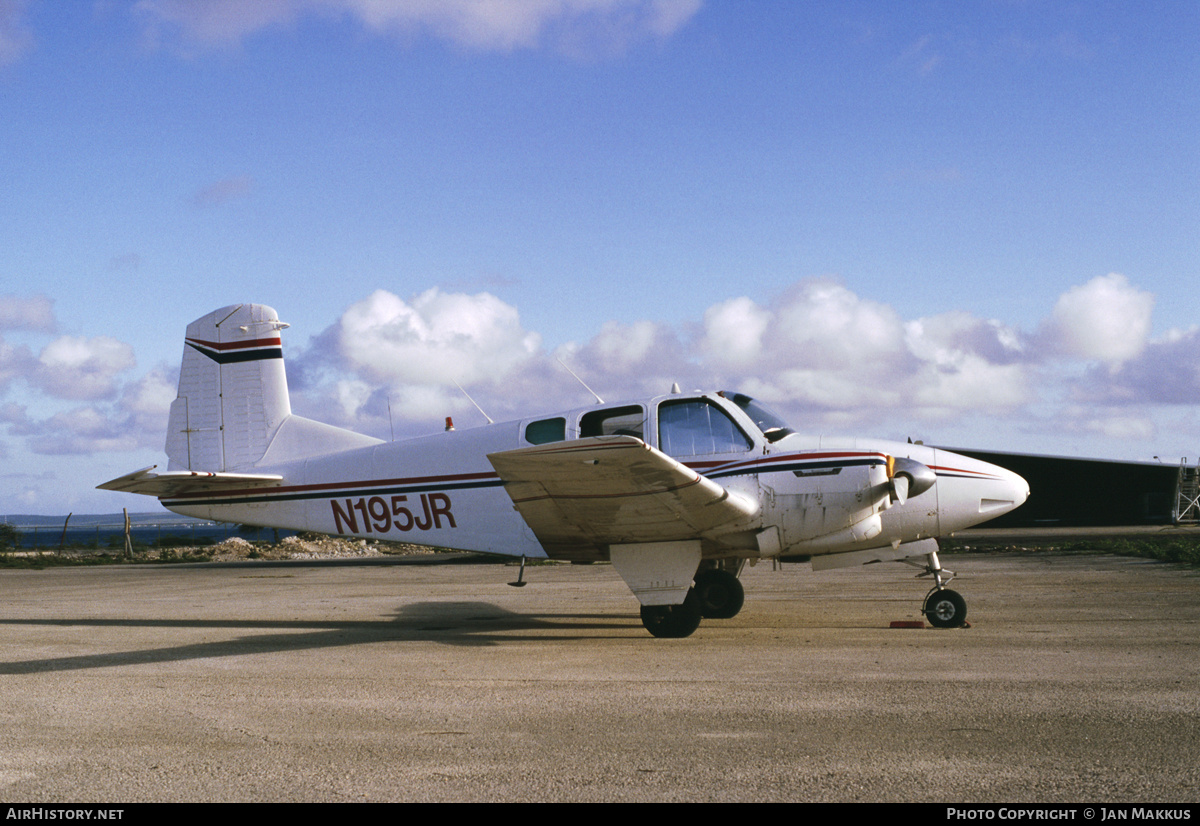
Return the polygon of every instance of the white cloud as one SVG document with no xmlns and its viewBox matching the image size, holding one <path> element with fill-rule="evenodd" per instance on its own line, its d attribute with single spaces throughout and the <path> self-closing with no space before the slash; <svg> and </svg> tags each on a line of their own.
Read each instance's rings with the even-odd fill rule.
<svg viewBox="0 0 1200 826">
<path fill-rule="evenodd" d="M 452 387 L 455 381 L 463 385 L 480 381 L 500 381 L 530 359 L 540 349 L 540 336 L 522 329 L 516 308 L 487 293 L 475 294 L 443 293 L 434 287 L 407 302 L 382 289 L 347 309 L 337 324 L 336 337 L 340 355 L 349 368 L 375 380 L 393 384 L 420 384 Z"/>
<path fill-rule="evenodd" d="M 11 403 L 0 408 L 0 422 L 8 425 L 11 434 L 24 437 L 30 451 L 37 454 L 74 455 L 162 448 L 170 405 L 176 395 L 176 388 L 165 367 L 159 367 L 123 387 L 118 400 L 109 404 L 90 404 L 59 411 L 43 419 L 30 418 L 25 407 Z"/>
<path fill-rule="evenodd" d="M 924 35 L 905 49 L 896 61 L 897 65 L 909 67 L 914 67 L 918 74 L 925 76 L 931 74 L 943 61 L 943 55 L 934 48 L 935 37 L 931 35 Z"/>
<path fill-rule="evenodd" d="M 624 372 L 657 357 L 663 349 L 660 345 L 662 330 L 651 321 L 642 321 L 626 324 L 611 321 L 605 323 L 601 330 L 588 346 L 593 352 L 594 358 L 599 359 L 611 371 Z"/>
<path fill-rule="evenodd" d="M 27 0 L 0 0 L 0 66 L 16 62 L 33 46 L 33 36 L 23 19 L 27 5 Z"/>
<path fill-rule="evenodd" d="M 1088 371 L 1077 388 L 1077 396 L 1090 401 L 1111 404 L 1150 404 L 1197 405 L 1200 401 L 1200 328 L 1193 327 L 1188 330 L 1169 330 L 1161 340 L 1149 342 L 1137 357 L 1123 363 L 1118 367 L 1097 367 Z"/>
<path fill-rule="evenodd" d="M 776 321 L 769 345 L 781 367 L 784 360 L 823 371 L 852 369 L 867 377 L 893 371 L 906 356 L 903 322 L 893 309 L 877 302 L 862 299 L 834 279 L 821 278 L 802 281 L 784 296 L 776 313 Z"/>
<path fill-rule="evenodd" d="M 27 347 L 12 345 L 0 338 L 0 389 L 4 389 L 12 379 L 32 374 L 36 360 Z"/>
<path fill-rule="evenodd" d="M 192 204 L 202 207 L 220 206 L 237 199 L 245 197 L 250 194 L 253 188 L 253 179 L 248 176 L 235 176 L 222 179 L 200 189 L 192 197 Z"/>
<path fill-rule="evenodd" d="M 42 332 L 51 332 L 57 327 L 53 309 L 53 300 L 43 294 L 26 297 L 7 294 L 0 296 L 0 330 L 28 330 Z"/>
<path fill-rule="evenodd" d="M 106 415 L 103 411 L 91 406 L 85 406 L 54 414 L 49 419 L 37 424 L 36 431 L 37 437 L 28 441 L 35 452 L 43 454 L 84 454 L 102 452 L 129 451 L 140 447 L 137 434 Z"/>
<path fill-rule="evenodd" d="M 906 345 L 904 324 L 897 313 L 887 306 L 860 298 L 838 281 L 828 278 L 813 278 L 798 283 L 765 308 L 742 296 L 711 307 L 704 317 L 704 333 L 698 349 L 707 355 L 704 373 L 727 388 L 757 388 L 751 392 L 772 403 L 786 402 L 791 409 L 828 411 L 865 405 L 876 407 L 897 403 L 904 397 L 903 383 L 917 366 Z"/>
<path fill-rule="evenodd" d="M 49 343 L 38 356 L 36 371 L 28 378 L 49 395 L 65 399 L 97 399 L 111 396 L 117 389 L 116 376 L 135 365 L 133 349 L 126 343 L 104 336 L 89 338 L 62 336 Z"/>
<path fill-rule="evenodd" d="M 1051 317 L 1043 326 L 1042 335 L 1046 344 L 1055 351 L 1067 356 L 1103 362 L 1113 367 L 1137 357 L 1147 345 L 1151 329 L 1151 318 L 1155 301 L 1153 294 L 1133 287 L 1124 275 L 1114 273 L 1095 278 L 1064 293 L 1055 304 Z"/>
<path fill-rule="evenodd" d="M 784 368 L 773 375 L 761 371 L 756 377 L 765 391 L 765 396 L 775 404 L 784 404 L 790 409 L 815 407 L 830 411 L 845 411 L 859 409 L 879 409 L 895 407 L 902 402 L 903 396 L 894 383 L 864 381 L 864 376 L 850 371 L 810 369 L 790 369 Z"/>
<path fill-rule="evenodd" d="M 1090 406 L 1069 406 L 1060 411 L 1060 422 L 1063 429 L 1069 432 L 1079 432 L 1098 435 L 1106 439 L 1117 441 L 1145 441 L 1155 438 L 1158 434 L 1158 429 L 1151 416 L 1142 411 L 1120 410 Z"/>
<path fill-rule="evenodd" d="M 399 423 L 417 422 L 436 423 L 448 415 L 452 416 L 466 410 L 471 405 L 456 388 L 449 388 L 427 385 L 409 385 L 396 388 L 388 395 L 392 415 Z"/>
<path fill-rule="evenodd" d="M 748 297 L 740 297 L 723 302 L 708 309 L 704 316 L 704 327 L 705 333 L 700 345 L 718 367 L 735 368 L 749 367 L 761 356 L 764 336 L 772 317 L 770 312 L 760 307 Z"/>
<path fill-rule="evenodd" d="M 738 389 L 777 406 L 788 415 L 813 427 L 867 425 L 898 414 L 934 422 L 975 410 L 995 414 L 1011 411 L 1037 398 L 1033 380 L 1036 363 L 1019 330 L 959 311 L 906 322 L 891 307 L 862 298 L 834 279 L 818 278 L 799 282 L 776 301 L 761 305 L 744 295 L 709 307 L 699 325 L 682 324 L 682 329 L 696 331 L 690 339 L 669 325 L 645 320 L 631 323 L 606 322 L 592 340 L 564 345 L 558 353 L 598 391 L 609 400 L 665 393 L 673 381 L 688 389 Z M 543 361 L 535 357 L 521 366 L 510 383 L 529 390 L 535 369 L 543 387 L 547 382 Z M 552 408 L 552 400 L 542 395 L 543 407 L 530 406 L 537 394 L 526 393 L 523 399 L 507 398 L 521 416 Z M 561 371 L 550 370 L 552 384 Z M 573 397 L 564 407 L 581 402 Z"/>
<path fill-rule="evenodd" d="M 910 404 L 927 418 L 944 418 L 968 410 L 984 409 L 994 411 L 1012 409 L 1033 399 L 1029 366 L 1021 362 L 1027 357 L 1020 333 L 994 320 L 979 319 L 963 311 L 951 312 L 906 323 L 906 342 L 910 351 L 919 361 L 919 367 L 907 382 L 911 387 Z"/>
<path fill-rule="evenodd" d="M 893 413 L 940 421 L 965 411 L 982 410 L 994 413 L 1013 409 L 1035 398 L 1031 358 L 1021 333 L 1000 323 L 957 312 L 905 322 L 891 307 L 859 297 L 836 279 L 818 278 L 800 281 L 777 300 L 762 306 L 744 295 L 709 307 L 693 341 L 681 339 L 671 327 L 646 321 L 627 325 L 608 322 L 591 342 L 567 348 L 585 376 L 608 399 L 615 384 L 623 395 L 663 393 L 673 380 L 687 388 L 738 389 L 779 407 L 791 416 L 817 424 L 866 425 Z"/>
<path fill-rule="evenodd" d="M 595 336 L 584 344 L 571 343 L 559 349 L 558 356 L 590 386 L 607 399 L 631 398 L 666 393 L 675 381 L 686 387 L 696 386 L 697 368 L 686 359 L 686 347 L 671 326 L 646 320 L 629 323 L 606 322 Z M 575 379 L 569 377 L 567 387 L 579 387 Z M 555 369 L 559 377 L 568 377 L 559 367 Z"/>
<path fill-rule="evenodd" d="M 234 44 L 251 34 L 265 28 L 293 23 L 299 11 L 312 5 L 301 0 L 255 0 L 249 3 L 242 0 L 141 0 L 133 6 L 135 14 L 142 20 L 146 37 L 155 45 L 166 35 L 178 32 L 186 39 L 203 45 Z"/>
<path fill-rule="evenodd" d="M 1027 368 L 1018 364 L 996 365 L 974 353 L 963 353 L 956 357 L 952 366 L 924 364 L 912 381 L 911 401 L 914 411 L 928 418 L 945 418 L 969 410 L 985 410 L 993 413 L 1013 409 L 1033 400 Z"/>
<path fill-rule="evenodd" d="M 170 406 L 177 396 L 177 371 L 161 366 L 123 387 L 116 409 L 127 427 L 133 429 L 142 443 L 161 446 L 169 414 Z"/>
<path fill-rule="evenodd" d="M 370 383 L 359 380 L 340 380 L 335 383 L 333 397 L 340 410 L 341 420 L 352 420 L 357 417 L 370 400 L 375 389 Z"/>
<path fill-rule="evenodd" d="M 677 381 L 686 389 L 739 389 L 770 404 L 802 430 L 902 437 L 926 429 L 953 439 L 965 421 L 1000 432 L 1022 432 L 1023 423 L 1037 421 L 1039 434 L 1057 432 L 1067 438 L 1124 440 L 1135 444 L 1159 437 L 1157 405 L 1197 404 L 1200 388 L 1200 328 L 1172 331 L 1156 342 L 1148 339 L 1153 297 L 1119 276 L 1105 276 L 1064 292 L 1034 334 L 959 310 L 907 320 L 889 306 L 863 298 L 835 279 L 802 280 L 771 302 L 736 296 L 713 305 L 698 319 L 673 325 L 649 320 L 605 323 L 589 340 L 562 344 L 555 352 L 610 402 L 661 394 Z M 312 339 L 307 351 L 288 362 L 301 414 L 388 439 L 390 405 L 397 438 L 439 430 L 447 414 L 463 429 L 483 420 L 453 383 L 458 380 L 497 421 L 563 410 L 591 403 L 587 394 L 541 346 L 540 336 L 522 326 L 517 308 L 486 292 L 471 294 L 433 289 L 406 299 L 381 289 L 346 308 L 336 323 Z M 0 378 L 25 377 L 33 390 L 89 403 L 31 419 L 20 405 L 8 404 L 0 417 L 11 437 L 23 437 L 33 453 L 160 450 L 167 410 L 174 393 L 174 369 L 159 368 L 122 385 L 119 374 L 133 364 L 131 348 L 113 339 L 62 336 L 48 343 L 38 357 L 0 342 Z M 1121 346 L 1088 334 L 1091 323 L 1127 331 Z"/>
<path fill-rule="evenodd" d="M 701 0 L 255 0 L 142 0 L 135 6 L 149 40 L 155 43 L 179 33 L 184 41 L 204 46 L 235 44 L 264 29 L 291 26 L 305 16 L 347 17 L 371 31 L 382 34 L 426 34 L 471 49 L 486 51 L 509 51 L 536 47 L 551 38 L 561 47 L 577 48 L 582 41 L 595 40 L 599 45 L 624 44 L 643 37 L 667 38 L 685 24 L 700 8 Z"/>
<path fill-rule="evenodd" d="M 997 321 L 980 319 L 964 311 L 951 311 L 946 313 L 914 320 L 905 324 L 905 336 L 908 348 L 919 358 L 944 366 L 956 366 L 967 354 L 977 354 L 994 363 L 1006 364 L 1026 358 L 1026 344 L 1020 332 Z"/>
<path fill-rule="evenodd" d="M 702 0 L 653 0 L 646 7 L 646 27 L 655 34 L 661 37 L 666 37 L 672 35 L 698 12 L 702 5 Z"/>
<path fill-rule="evenodd" d="M 964 421 L 1001 423 L 1011 431 L 1036 418 L 1040 429 L 1095 435 L 1127 433 L 1132 440 L 1150 434 L 1144 414 L 1129 412 L 1133 404 L 1196 403 L 1200 392 L 1200 330 L 1173 331 L 1158 342 L 1147 340 L 1153 297 L 1118 276 L 1106 276 L 1066 291 L 1034 334 L 960 310 L 906 320 L 890 306 L 861 297 L 836 279 L 820 278 L 801 280 L 774 300 L 760 303 L 744 295 L 712 304 L 699 319 L 673 325 L 655 321 L 606 322 L 593 337 L 545 352 L 537 335 L 521 326 L 516 308 L 487 293 L 469 294 L 432 290 L 407 300 L 381 290 L 346 309 L 338 323 L 317 337 L 302 358 L 306 414 L 387 438 L 389 399 L 398 437 L 439 428 L 445 415 L 454 415 L 460 427 L 479 420 L 468 401 L 451 383 L 457 379 L 496 420 L 546 413 L 591 403 L 586 392 L 553 360 L 556 354 L 609 402 L 665 393 L 674 381 L 686 389 L 736 389 L 764 400 L 803 430 L 895 434 L 897 428 L 952 430 Z M 1127 350 L 1117 351 L 1104 339 L 1088 340 L 1085 322 L 1113 325 L 1127 321 Z M 1092 418 L 1051 412 L 1087 402 L 1092 404 Z M 1140 355 L 1115 367 L 1096 358 L 1139 351 Z M 1093 367 L 1077 361 L 1086 352 Z"/>
</svg>

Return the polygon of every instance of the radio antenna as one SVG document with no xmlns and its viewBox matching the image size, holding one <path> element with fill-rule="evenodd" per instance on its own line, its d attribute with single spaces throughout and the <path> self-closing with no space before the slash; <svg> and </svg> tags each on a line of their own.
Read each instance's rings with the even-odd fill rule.
<svg viewBox="0 0 1200 826">
<path fill-rule="evenodd" d="M 475 407 L 482 414 L 489 424 L 494 424 L 494 422 L 458 382 L 452 379 L 453 382 L 463 394 Z"/>
<path fill-rule="evenodd" d="M 568 366 L 562 360 L 556 356 L 556 359 L 560 365 L 564 367 L 584 388 L 595 397 L 600 404 L 604 404 L 607 403 Z"/>
</svg>

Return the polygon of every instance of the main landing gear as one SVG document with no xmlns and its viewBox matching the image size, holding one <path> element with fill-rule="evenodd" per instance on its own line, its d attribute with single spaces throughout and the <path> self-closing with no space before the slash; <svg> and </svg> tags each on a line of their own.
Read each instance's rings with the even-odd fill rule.
<svg viewBox="0 0 1200 826">
<path fill-rule="evenodd" d="M 734 617 L 744 605 L 744 590 L 738 578 L 742 561 L 738 560 L 737 568 L 711 567 L 702 569 L 695 576 L 684 603 L 677 605 L 641 606 L 641 616 L 644 627 L 654 636 L 662 638 L 681 638 L 689 636 L 697 629 L 702 618 L 717 619 L 726 619 Z"/>
<path fill-rule="evenodd" d="M 962 627 L 966 621 L 967 609 L 965 599 L 957 592 L 945 587 L 954 577 L 954 573 L 942 568 L 935 550 L 927 555 L 923 573 L 918 576 L 934 576 L 935 587 L 927 594 L 921 611 L 934 627 L 943 628 Z"/>
<path fill-rule="evenodd" d="M 690 590 L 684 603 L 677 605 L 641 605 L 641 618 L 644 626 L 653 636 L 661 638 L 682 638 L 690 636 L 699 626 L 702 615 L 693 591 Z"/>
<path fill-rule="evenodd" d="M 738 614 L 744 605 L 744 590 L 736 574 L 722 568 L 711 568 L 697 573 L 689 593 L 697 597 L 701 614 L 704 618 L 719 619 L 730 619 Z"/>
</svg>

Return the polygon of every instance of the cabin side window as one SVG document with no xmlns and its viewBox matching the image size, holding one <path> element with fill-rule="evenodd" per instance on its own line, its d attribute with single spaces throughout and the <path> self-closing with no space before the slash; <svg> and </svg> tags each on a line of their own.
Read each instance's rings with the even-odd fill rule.
<svg viewBox="0 0 1200 826">
<path fill-rule="evenodd" d="M 640 405 L 633 405 L 588 412 L 580 418 L 579 438 L 613 435 L 629 435 L 644 439 L 645 412 Z"/>
<path fill-rule="evenodd" d="M 743 452 L 750 450 L 754 443 L 721 408 L 703 399 L 664 401 L 659 407 L 659 449 L 670 456 L 676 457 Z"/>
<path fill-rule="evenodd" d="M 548 419 L 531 422 L 525 428 L 524 438 L 526 442 L 536 445 L 550 443 L 565 440 L 565 432 L 566 420 L 562 416 Z"/>
</svg>

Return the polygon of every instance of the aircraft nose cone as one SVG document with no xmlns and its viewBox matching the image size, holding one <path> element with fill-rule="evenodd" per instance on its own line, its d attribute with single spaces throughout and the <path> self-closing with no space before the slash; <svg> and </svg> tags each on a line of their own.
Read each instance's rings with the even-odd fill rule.
<svg viewBox="0 0 1200 826">
<path fill-rule="evenodd" d="M 993 516 L 997 516 L 1015 509 L 1025 502 L 1028 498 L 1030 491 L 1028 484 L 1024 478 L 1009 470 L 993 465 L 985 465 L 998 478 L 988 487 L 992 488 L 980 496 L 980 512 L 985 513 L 985 505 L 998 510 Z"/>
<path fill-rule="evenodd" d="M 1026 501 L 1030 493 L 1027 481 L 1014 472 L 986 462 L 939 450 L 938 480 L 941 528 L 945 532 L 959 530 L 988 521 L 1016 509 Z"/>
</svg>

